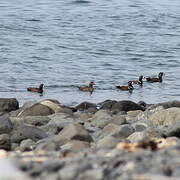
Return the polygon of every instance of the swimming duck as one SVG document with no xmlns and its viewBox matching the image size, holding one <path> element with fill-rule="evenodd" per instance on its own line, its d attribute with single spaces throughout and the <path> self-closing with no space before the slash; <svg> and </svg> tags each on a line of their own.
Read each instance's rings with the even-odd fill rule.
<svg viewBox="0 0 180 180">
<path fill-rule="evenodd" d="M 136 84 L 143 85 L 143 80 L 144 76 L 142 74 L 140 77 L 139 75 L 139 80 L 132 80 L 133 84 Z"/>
<path fill-rule="evenodd" d="M 39 87 L 40 88 L 32 87 L 28 87 L 27 90 L 28 91 L 40 93 L 43 93 L 43 88 L 44 84 L 40 84 Z"/>
<path fill-rule="evenodd" d="M 124 91 L 132 91 L 134 88 L 132 84 L 134 83 L 131 81 L 129 81 L 127 86 L 116 86 L 116 88 L 117 88 Z"/>
<path fill-rule="evenodd" d="M 93 92 L 94 90 L 93 84 L 94 86 L 95 84 L 92 80 L 89 84 L 89 86 L 80 86 L 79 89 L 81 91 L 86 91 Z"/>
<path fill-rule="evenodd" d="M 161 71 L 158 75 L 158 77 L 150 77 L 146 78 L 146 81 L 149 82 L 153 83 L 154 82 L 162 82 L 163 81 L 162 76 L 165 74 L 162 72 Z"/>
</svg>

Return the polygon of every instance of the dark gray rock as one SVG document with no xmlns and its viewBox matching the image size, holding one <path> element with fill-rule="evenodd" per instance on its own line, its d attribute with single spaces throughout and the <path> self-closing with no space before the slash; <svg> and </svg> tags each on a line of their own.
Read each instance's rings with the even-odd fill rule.
<svg viewBox="0 0 180 180">
<path fill-rule="evenodd" d="M 0 112 L 7 112 L 14 111 L 18 109 L 19 109 L 19 101 L 18 103 L 17 99 L 13 98 L 0 98 Z"/>
<path fill-rule="evenodd" d="M 118 102 L 114 100 L 107 100 L 98 104 L 101 110 L 102 109 L 112 109 L 112 106 L 116 103 Z"/>
<path fill-rule="evenodd" d="M 70 140 L 77 140 L 91 142 L 93 141 L 92 137 L 90 136 L 88 132 L 82 125 L 78 124 L 70 124 L 66 126 L 65 126 L 61 132 L 53 139 L 54 141 L 55 142 L 61 145 L 64 144 Z"/>
<path fill-rule="evenodd" d="M 23 125 L 21 125 L 21 126 L 11 132 L 12 136 L 11 137 L 11 142 L 16 143 L 20 143 L 22 140 L 27 139 L 32 139 L 33 141 L 37 141 L 39 140 L 47 137 L 47 134 L 42 130 L 33 126 Z"/>
<path fill-rule="evenodd" d="M 174 101 L 170 101 L 157 104 L 157 106 L 162 106 L 166 109 L 173 107 L 180 107 L 180 101 L 175 101 L 177 100 Z"/>
<path fill-rule="evenodd" d="M 169 137 L 174 136 L 180 138 L 180 122 L 175 123 L 174 125 L 167 128 L 166 127 L 167 135 L 166 133 L 167 137 Z"/>
<path fill-rule="evenodd" d="M 82 103 L 76 106 L 75 109 L 76 109 L 80 111 L 88 110 L 89 109 L 93 109 L 91 108 L 96 109 L 97 109 L 97 105 L 93 103 L 87 102 L 82 102 Z"/>
<path fill-rule="evenodd" d="M 0 149 L 9 150 L 11 150 L 11 145 L 10 136 L 7 134 L 1 134 L 0 137 Z"/>
<path fill-rule="evenodd" d="M 12 123 L 7 115 L 2 115 L 4 116 L 0 116 L 0 134 L 7 133 L 8 134 L 12 131 L 13 127 Z"/>
<path fill-rule="evenodd" d="M 49 107 L 45 105 L 38 103 L 33 105 L 32 106 L 21 111 L 18 115 L 18 117 L 33 116 L 47 116 L 54 113 L 54 111 Z"/>
<path fill-rule="evenodd" d="M 144 111 L 145 109 L 145 108 L 136 103 L 135 103 L 131 101 L 123 100 L 125 101 L 119 101 L 113 104 L 111 108 L 111 110 L 115 109 L 121 111 L 125 111 L 125 112 L 129 111 L 140 110 Z"/>
</svg>

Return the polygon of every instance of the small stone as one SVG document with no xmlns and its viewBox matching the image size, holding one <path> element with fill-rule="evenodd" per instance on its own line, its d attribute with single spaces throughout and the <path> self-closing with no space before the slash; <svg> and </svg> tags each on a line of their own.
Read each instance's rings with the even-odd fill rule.
<svg viewBox="0 0 180 180">
<path fill-rule="evenodd" d="M 10 136 L 7 134 L 1 134 L 0 137 L 0 149 L 9 150 L 11 150 L 11 145 Z"/>
</svg>

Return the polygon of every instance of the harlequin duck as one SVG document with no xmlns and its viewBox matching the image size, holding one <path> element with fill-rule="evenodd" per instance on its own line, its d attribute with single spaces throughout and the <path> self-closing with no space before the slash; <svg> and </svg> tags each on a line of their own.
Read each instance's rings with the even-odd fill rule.
<svg viewBox="0 0 180 180">
<path fill-rule="evenodd" d="M 131 81 L 129 81 L 127 86 L 116 86 L 116 88 L 117 88 L 124 91 L 132 91 L 134 88 L 132 84 L 134 83 Z"/>
<path fill-rule="evenodd" d="M 94 87 L 93 87 L 95 84 L 92 80 L 89 84 L 89 86 L 80 86 L 79 89 L 81 91 L 85 91 L 88 92 L 86 91 L 93 92 L 94 91 Z"/>
<path fill-rule="evenodd" d="M 44 84 L 40 84 L 39 87 L 40 88 L 32 87 L 28 87 L 27 90 L 28 91 L 40 93 L 43 93 L 43 90 Z"/>
<path fill-rule="evenodd" d="M 150 77 L 146 78 L 146 81 L 149 82 L 153 83 L 154 82 L 162 82 L 163 81 L 162 76 L 165 74 L 162 72 L 161 71 L 158 75 L 158 77 Z"/>
<path fill-rule="evenodd" d="M 143 84 L 143 80 L 144 76 L 142 74 L 140 77 L 139 75 L 139 80 L 132 80 L 133 84 L 138 84 L 142 86 Z"/>
</svg>

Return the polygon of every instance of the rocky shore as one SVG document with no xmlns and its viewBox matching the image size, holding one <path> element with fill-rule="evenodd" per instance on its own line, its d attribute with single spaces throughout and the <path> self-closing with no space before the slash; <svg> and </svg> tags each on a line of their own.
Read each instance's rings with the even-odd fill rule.
<svg viewBox="0 0 180 180">
<path fill-rule="evenodd" d="M 147 104 L 143 102 L 136 103 L 131 101 L 123 101 L 107 100 L 98 104 L 94 104 L 89 102 L 84 102 L 74 107 L 66 107 L 56 100 L 47 99 L 37 102 L 27 102 L 20 108 L 17 99 L 8 99 L 0 98 L 0 169 L 0 180 L 32 180 L 30 179 L 41 180 L 114 180 L 180 180 L 180 101 L 172 101 L 156 104 Z"/>
</svg>

